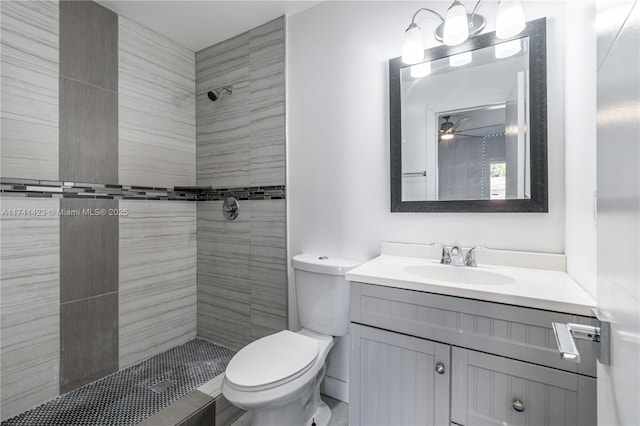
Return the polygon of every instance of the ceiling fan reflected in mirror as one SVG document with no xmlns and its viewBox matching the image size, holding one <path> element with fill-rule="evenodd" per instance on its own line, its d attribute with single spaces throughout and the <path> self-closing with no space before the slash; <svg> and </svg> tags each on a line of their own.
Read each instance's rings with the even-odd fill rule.
<svg viewBox="0 0 640 426">
<path fill-rule="evenodd" d="M 453 139 L 455 135 L 466 136 L 473 136 L 471 135 L 466 135 L 462 133 L 457 132 L 456 130 L 459 126 L 470 118 L 469 116 L 463 117 L 454 123 L 450 121 L 451 117 L 450 115 L 441 117 L 445 120 L 440 126 L 439 133 L 440 140 L 449 140 Z"/>
</svg>

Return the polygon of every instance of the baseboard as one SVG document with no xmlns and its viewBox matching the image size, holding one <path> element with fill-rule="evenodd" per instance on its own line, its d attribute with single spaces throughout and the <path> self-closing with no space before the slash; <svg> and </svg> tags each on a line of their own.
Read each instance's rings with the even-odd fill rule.
<svg viewBox="0 0 640 426">
<path fill-rule="evenodd" d="M 321 393 L 322 393 L 335 399 L 348 403 L 349 401 L 349 387 L 348 383 L 328 376 L 325 377 L 321 386 Z"/>
</svg>

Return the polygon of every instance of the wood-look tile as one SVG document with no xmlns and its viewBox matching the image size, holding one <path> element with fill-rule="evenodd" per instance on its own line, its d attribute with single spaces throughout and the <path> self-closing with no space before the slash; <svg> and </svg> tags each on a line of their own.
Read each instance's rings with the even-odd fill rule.
<svg viewBox="0 0 640 426">
<path fill-rule="evenodd" d="M 0 18 L 0 90 L 2 94 L 0 113 L 2 120 L 0 143 L 2 176 L 54 180 L 58 180 L 58 70 L 59 10 L 57 2 L 14 1 L 4 1 L 2 5 L 2 12 Z"/>
<path fill-rule="evenodd" d="M 285 200 L 256 200 L 251 202 L 252 219 L 251 224 L 251 331 L 253 340 L 287 328 L 287 270 L 286 237 L 286 211 Z"/>
<path fill-rule="evenodd" d="M 198 185 L 211 185 L 215 187 L 234 187 L 249 186 L 250 155 L 249 122 L 249 41 L 248 32 L 196 53 L 196 79 L 197 179 Z M 220 87 L 233 85 L 233 93 L 222 96 L 214 103 L 207 98 L 207 92 Z"/>
<path fill-rule="evenodd" d="M 195 338 L 197 325 L 196 320 L 197 295 L 196 278 L 196 202 L 171 202 L 120 200 L 120 209 L 129 213 L 120 217 L 120 281 L 119 290 L 120 340 L 120 369 L 131 365 Z"/>
<path fill-rule="evenodd" d="M 238 349 L 250 342 L 250 287 L 250 225 L 251 215 L 249 202 L 242 202 L 240 206 L 240 216 L 234 221 L 227 221 L 222 214 L 222 201 L 198 202 L 198 335 L 209 340 L 225 345 L 234 349 Z"/>
<path fill-rule="evenodd" d="M 3 215 L 0 221 L 0 319 L 1 328 L 0 339 L 0 377 L 2 400 L 1 407 L 2 421 L 58 395 L 60 347 L 59 334 L 59 218 L 49 212 L 59 208 L 59 200 L 2 198 L 2 208 L 7 211 L 22 209 L 47 212 L 45 216 Z"/>
<path fill-rule="evenodd" d="M 217 376 L 200 386 L 196 389 L 214 398 L 216 398 L 222 394 L 221 387 L 225 376 L 224 372 Z"/>
<path fill-rule="evenodd" d="M 218 188 L 285 184 L 284 95 L 284 19 L 281 18 L 239 36 L 196 53 L 197 169 L 197 185 L 210 185 Z M 225 220 L 221 213 L 221 202 L 198 202 L 198 335 L 237 349 L 258 338 L 286 327 L 286 262 L 284 201 L 269 206 L 270 200 L 258 205 L 257 218 L 252 215 L 254 202 L 241 202 L 240 218 L 232 223 Z M 206 92 L 229 83 L 234 86 L 234 94 L 222 96 L 216 103 L 207 99 Z"/>
<path fill-rule="evenodd" d="M 249 85 L 247 79 L 233 83 L 233 94 L 221 97 L 217 102 L 211 102 L 205 94 L 199 93 L 197 97 L 198 114 L 197 119 L 197 179 L 198 185 L 208 185 L 219 188 L 230 187 L 242 187 L 249 186 L 250 158 L 249 117 Z"/>
<path fill-rule="evenodd" d="M 224 396 L 220 395 L 215 401 L 215 425 L 223 426 L 230 425 L 245 414 L 245 411 L 235 406 L 229 402 Z"/>
<path fill-rule="evenodd" d="M 284 18 L 279 18 L 250 31 L 249 41 L 250 51 L 250 125 L 251 150 L 250 181 L 251 186 L 270 185 L 279 185 L 285 183 L 285 39 Z"/>
<path fill-rule="evenodd" d="M 214 398 L 197 390 L 194 390 L 176 401 L 170 405 L 139 423 L 139 426 L 183 426 L 211 426 L 215 424 L 215 403 Z"/>
<path fill-rule="evenodd" d="M 60 179 L 77 182 L 118 183 L 118 120 L 117 93 L 61 77 L 60 86 Z"/>
<path fill-rule="evenodd" d="M 118 91 L 118 15 L 106 8 L 92 1 L 60 1 L 60 75 L 66 77 L 113 91 Z"/>
<path fill-rule="evenodd" d="M 179 426 L 210 426 L 215 425 L 216 417 L 216 404 L 217 403 L 213 402 L 190 416 L 182 422 L 177 425 Z"/>
<path fill-rule="evenodd" d="M 118 291 L 118 216 L 107 213 L 118 208 L 118 200 L 104 200 L 67 198 L 60 201 L 60 206 L 63 211 L 78 213 L 78 215 L 65 214 L 60 217 L 60 297 L 62 303 L 73 301 Z M 98 212 L 105 211 L 105 215 L 90 215 L 89 212 Z"/>
<path fill-rule="evenodd" d="M 43 125 L 23 121 L 1 118 L 0 137 L 2 141 L 0 147 L 2 154 L 0 158 L 0 169 L 3 177 L 26 178 L 45 180 L 57 180 L 59 169 L 58 161 L 59 155 L 58 137 L 59 133 L 58 127 Z"/>
<path fill-rule="evenodd" d="M 60 392 L 64 393 L 112 373 L 118 370 L 118 296 L 117 292 L 72 302 L 60 304 Z"/>
<path fill-rule="evenodd" d="M 195 53 L 126 18 L 119 17 L 119 179 L 121 184 L 131 184 L 156 187 L 191 186 L 196 184 Z"/>
<path fill-rule="evenodd" d="M 233 84 L 238 80 L 244 80 L 248 72 L 249 60 L 249 33 L 245 32 L 237 36 L 202 50 L 196 53 L 196 92 L 200 94 L 221 86 Z"/>
</svg>

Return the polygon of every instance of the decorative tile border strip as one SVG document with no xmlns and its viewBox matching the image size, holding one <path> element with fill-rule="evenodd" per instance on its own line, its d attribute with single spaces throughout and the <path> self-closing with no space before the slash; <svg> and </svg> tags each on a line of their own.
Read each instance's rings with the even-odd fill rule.
<svg viewBox="0 0 640 426">
<path fill-rule="evenodd" d="M 211 188 L 199 189 L 197 199 L 199 201 L 204 201 L 223 200 L 229 197 L 234 197 L 239 200 L 256 200 L 279 199 L 285 199 L 285 185 L 277 185 L 275 186 L 250 187 L 223 189 L 213 189 Z"/>
<path fill-rule="evenodd" d="M 254 200 L 285 199 L 285 185 L 215 189 L 211 187 L 185 186 L 178 186 L 172 188 L 86 183 L 6 178 L 0 178 L 0 196 L 6 197 L 68 198 L 146 200 L 204 201 L 223 200 L 227 197 L 232 196 L 240 200 Z"/>
</svg>

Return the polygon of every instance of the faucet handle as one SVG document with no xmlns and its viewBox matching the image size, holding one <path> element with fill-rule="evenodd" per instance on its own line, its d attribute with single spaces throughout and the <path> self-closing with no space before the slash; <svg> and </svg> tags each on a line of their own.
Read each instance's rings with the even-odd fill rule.
<svg viewBox="0 0 640 426">
<path fill-rule="evenodd" d="M 454 266 L 465 266 L 466 264 L 463 256 L 463 252 L 460 246 L 454 245 L 456 246 L 452 246 L 449 250 L 450 256 L 450 264 Z"/>
<path fill-rule="evenodd" d="M 477 265 L 475 258 L 475 251 L 478 250 L 486 250 L 487 248 L 483 246 L 478 246 L 471 248 L 467 253 L 465 257 L 465 266 L 474 267 L 478 266 Z"/>
<path fill-rule="evenodd" d="M 448 249 L 443 245 L 442 248 L 442 253 L 440 263 L 443 264 L 450 264 L 451 262 L 451 255 Z"/>
</svg>

